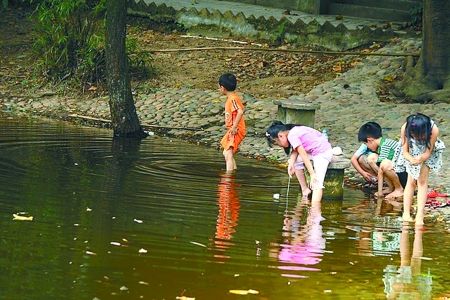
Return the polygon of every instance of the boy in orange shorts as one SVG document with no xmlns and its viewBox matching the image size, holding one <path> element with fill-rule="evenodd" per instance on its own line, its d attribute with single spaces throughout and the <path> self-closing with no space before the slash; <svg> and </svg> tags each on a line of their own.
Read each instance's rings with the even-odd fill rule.
<svg viewBox="0 0 450 300">
<path fill-rule="evenodd" d="M 225 123 L 227 131 L 220 143 L 222 148 L 224 149 L 223 154 L 225 159 L 227 171 L 232 171 L 237 169 L 236 163 L 233 155 L 238 151 L 239 146 L 246 134 L 246 128 L 244 118 L 244 108 L 240 96 L 235 91 L 237 84 L 236 77 L 230 73 L 225 73 L 219 77 L 219 91 L 228 97 L 225 104 Z"/>
</svg>

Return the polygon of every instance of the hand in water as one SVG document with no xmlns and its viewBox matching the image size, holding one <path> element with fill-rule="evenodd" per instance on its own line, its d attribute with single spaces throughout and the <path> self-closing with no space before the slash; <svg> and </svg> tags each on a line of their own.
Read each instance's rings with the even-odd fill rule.
<svg viewBox="0 0 450 300">
<path fill-rule="evenodd" d="M 292 177 L 295 173 L 295 169 L 293 164 L 289 163 L 289 164 L 287 169 L 289 177 Z"/>
</svg>

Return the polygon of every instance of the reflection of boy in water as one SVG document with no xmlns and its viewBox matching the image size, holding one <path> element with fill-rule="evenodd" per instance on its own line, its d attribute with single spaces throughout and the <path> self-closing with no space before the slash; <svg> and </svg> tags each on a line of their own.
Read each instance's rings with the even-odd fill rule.
<svg viewBox="0 0 450 300">
<path fill-rule="evenodd" d="M 402 228 L 400 247 L 401 264 L 398 269 L 391 265 L 386 266 L 383 280 L 385 285 L 385 292 L 388 299 L 396 299 L 400 298 L 411 299 L 431 299 L 432 277 L 428 274 L 421 274 L 421 258 L 423 255 L 423 245 L 422 241 L 423 231 L 416 228 L 412 251 L 412 255 L 410 254 L 409 239 L 409 231 L 407 227 Z"/>
<path fill-rule="evenodd" d="M 215 237 L 216 238 L 215 242 L 216 246 L 220 245 L 224 248 L 228 248 L 225 243 L 224 243 L 219 240 L 230 240 L 233 234 L 238 223 L 239 214 L 239 210 L 240 206 L 238 194 L 235 187 L 235 179 L 233 174 L 225 173 L 221 175 L 220 181 L 218 185 L 218 204 L 219 210 L 217 220 L 216 230 Z"/>
<path fill-rule="evenodd" d="M 286 243 L 281 245 L 281 248 L 278 257 L 279 261 L 282 262 L 292 263 L 306 265 L 313 265 L 318 264 L 321 260 L 322 254 L 325 247 L 325 240 L 322 235 L 322 226 L 320 223 L 323 219 L 321 215 L 321 201 L 312 201 L 311 206 L 307 207 L 308 200 L 304 201 L 299 201 L 292 217 L 284 220 L 283 233 L 288 235 Z M 304 209 L 308 210 L 306 218 L 306 224 L 302 225 L 300 224 Z M 289 269 L 289 267 L 282 267 L 285 269 Z"/>
</svg>

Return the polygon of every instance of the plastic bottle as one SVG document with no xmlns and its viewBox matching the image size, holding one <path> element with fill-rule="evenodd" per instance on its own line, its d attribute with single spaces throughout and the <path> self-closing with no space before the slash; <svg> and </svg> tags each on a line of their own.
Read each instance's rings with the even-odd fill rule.
<svg viewBox="0 0 450 300">
<path fill-rule="evenodd" d="M 325 127 L 322 131 L 322 135 L 328 140 L 328 131 Z"/>
</svg>

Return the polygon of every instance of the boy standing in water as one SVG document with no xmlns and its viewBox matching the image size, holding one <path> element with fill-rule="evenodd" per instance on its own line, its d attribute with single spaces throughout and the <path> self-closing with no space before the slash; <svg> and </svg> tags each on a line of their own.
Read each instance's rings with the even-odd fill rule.
<svg viewBox="0 0 450 300">
<path fill-rule="evenodd" d="M 236 163 L 233 155 L 238 151 L 239 146 L 246 134 L 246 128 L 244 118 L 244 107 L 240 97 L 235 91 L 237 84 L 236 77 L 230 73 L 225 73 L 219 77 L 219 90 L 222 94 L 228 96 L 225 105 L 225 124 L 227 131 L 220 143 L 222 148 L 224 149 L 223 154 L 225 159 L 227 171 L 232 171 L 237 169 Z"/>
</svg>

